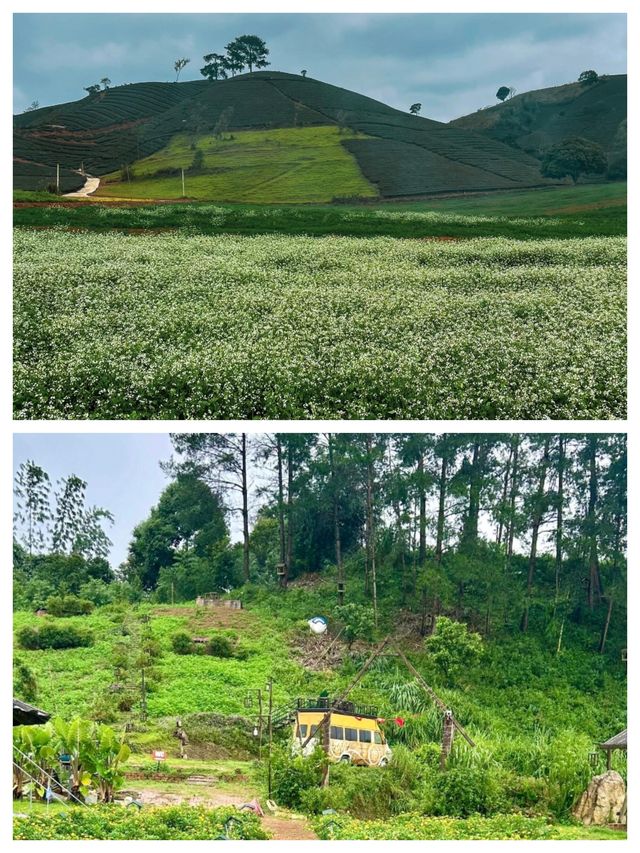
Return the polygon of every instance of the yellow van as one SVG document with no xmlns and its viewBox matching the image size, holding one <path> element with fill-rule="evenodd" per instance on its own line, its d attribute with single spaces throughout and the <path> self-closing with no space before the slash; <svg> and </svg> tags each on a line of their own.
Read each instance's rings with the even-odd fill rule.
<svg viewBox="0 0 640 853">
<path fill-rule="evenodd" d="M 388 764 L 392 753 L 379 726 L 375 709 L 368 707 L 357 707 L 351 702 L 332 702 L 327 698 L 321 697 L 316 700 L 298 700 L 293 726 L 293 749 L 297 754 L 310 755 L 318 744 L 322 745 L 321 735 L 317 730 L 325 715 L 329 712 L 328 731 L 329 735 L 328 750 L 329 760 L 336 762 L 342 761 L 358 765 L 383 767 Z M 305 744 L 310 734 L 312 738 Z"/>
</svg>

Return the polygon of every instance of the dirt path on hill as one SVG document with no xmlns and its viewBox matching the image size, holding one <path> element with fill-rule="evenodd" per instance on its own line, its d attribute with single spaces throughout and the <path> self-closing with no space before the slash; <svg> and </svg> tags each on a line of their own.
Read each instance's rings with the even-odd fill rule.
<svg viewBox="0 0 640 853">
<path fill-rule="evenodd" d="M 100 178 L 86 175 L 86 180 L 84 186 L 79 190 L 69 193 L 62 194 L 64 197 L 73 198 L 85 197 L 90 195 L 96 191 L 100 184 Z"/>
</svg>

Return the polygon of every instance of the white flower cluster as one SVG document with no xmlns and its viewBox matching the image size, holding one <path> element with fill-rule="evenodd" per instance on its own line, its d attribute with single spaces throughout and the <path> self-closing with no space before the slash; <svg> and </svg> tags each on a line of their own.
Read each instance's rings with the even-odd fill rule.
<svg viewBox="0 0 640 853">
<path fill-rule="evenodd" d="M 596 419 L 623 418 L 626 410 L 625 335 L 626 246 L 624 237 L 521 241 L 493 238 L 448 242 L 380 238 L 261 236 L 185 236 L 185 232 L 137 235 L 15 229 L 15 416 L 21 418 L 422 418 Z"/>
</svg>

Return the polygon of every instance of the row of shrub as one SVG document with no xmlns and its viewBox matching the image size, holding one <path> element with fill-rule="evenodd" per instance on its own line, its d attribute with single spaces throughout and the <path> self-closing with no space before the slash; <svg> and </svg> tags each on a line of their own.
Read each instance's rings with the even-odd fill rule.
<svg viewBox="0 0 640 853">
<path fill-rule="evenodd" d="M 17 631 L 17 641 L 20 647 L 27 650 L 58 649 L 65 649 L 81 647 L 91 647 L 94 643 L 94 635 L 90 630 L 73 625 L 62 624 L 52 621 L 48 621 L 37 627 L 24 626 Z"/>
<path fill-rule="evenodd" d="M 88 808 L 73 808 L 60 813 L 14 818 L 14 840 L 87 840 L 91 839 L 110 840 L 265 840 L 270 837 L 262 828 L 258 817 L 254 813 L 240 812 L 231 807 L 210 810 L 185 806 L 175 806 L 139 809 L 105 805 Z"/>
<path fill-rule="evenodd" d="M 45 607 L 46 611 L 53 616 L 62 617 L 66 617 L 84 615 L 89 615 L 95 609 L 95 605 L 93 601 L 70 594 L 63 594 L 51 596 L 46 600 Z"/>
<path fill-rule="evenodd" d="M 248 649 L 238 642 L 233 632 L 216 632 L 210 636 L 206 642 L 197 642 L 185 631 L 174 633 L 171 640 L 172 650 L 179 655 L 190 655 L 195 654 L 208 655 L 220 658 L 232 658 L 240 660 L 246 660 L 249 654 Z"/>
</svg>

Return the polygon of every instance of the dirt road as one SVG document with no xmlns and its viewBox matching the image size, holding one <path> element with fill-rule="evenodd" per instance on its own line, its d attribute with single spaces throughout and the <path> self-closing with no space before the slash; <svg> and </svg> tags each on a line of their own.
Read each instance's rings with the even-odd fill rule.
<svg viewBox="0 0 640 853">
<path fill-rule="evenodd" d="M 64 197 L 72 198 L 85 197 L 90 195 L 96 191 L 100 184 L 100 178 L 86 175 L 85 185 L 80 189 L 74 192 L 64 194 Z"/>
</svg>

